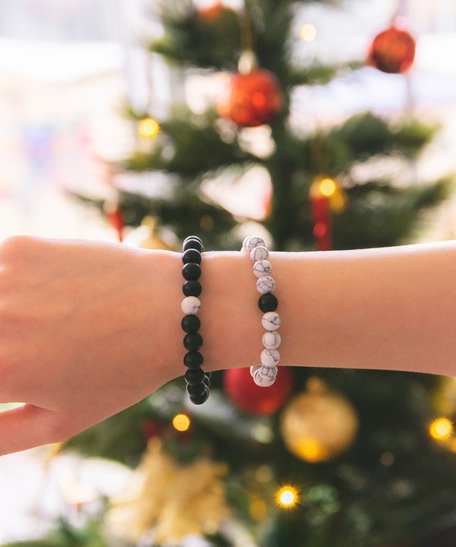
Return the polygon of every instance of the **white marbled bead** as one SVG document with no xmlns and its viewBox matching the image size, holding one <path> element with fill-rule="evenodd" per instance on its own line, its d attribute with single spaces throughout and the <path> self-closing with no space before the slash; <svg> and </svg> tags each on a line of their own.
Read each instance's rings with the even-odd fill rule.
<svg viewBox="0 0 456 547">
<path fill-rule="evenodd" d="M 261 387 L 268 387 L 272 385 L 275 381 L 277 373 L 272 378 L 268 376 L 261 374 L 261 366 L 255 373 L 253 377 L 255 384 Z M 270 367 L 264 367 L 271 371 L 273 369 Z"/>
<path fill-rule="evenodd" d="M 250 236 L 245 239 L 243 243 L 243 250 L 248 251 L 249 253 L 256 247 L 261 246 L 265 246 L 265 242 L 261 237 L 255 236 Z"/>
<path fill-rule="evenodd" d="M 251 259 L 255 262 L 262 260 L 267 260 L 269 256 L 269 252 L 266 247 L 262 246 L 258 246 L 253 249 L 252 250 L 250 254 Z"/>
<path fill-rule="evenodd" d="M 201 302 L 200 301 L 197 297 L 193 296 L 189 296 L 185 298 L 184 298 L 181 304 L 182 311 L 187 315 L 196 315 L 199 311 L 201 306 Z"/>
<path fill-rule="evenodd" d="M 250 373 L 253 378 L 254 376 L 256 372 L 256 371 L 260 369 L 260 366 L 251 366 L 250 369 Z"/>
<path fill-rule="evenodd" d="M 253 267 L 253 272 L 255 276 L 259 278 L 265 276 L 269 276 L 272 272 L 272 267 L 269 261 L 265 260 L 260 260 L 256 262 L 255 263 Z"/>
<path fill-rule="evenodd" d="M 272 311 L 271 312 L 267 312 L 263 315 L 262 320 L 262 324 L 264 328 L 268 331 L 273 331 L 279 328 L 281 323 L 280 315 L 276 312 Z"/>
<path fill-rule="evenodd" d="M 281 343 L 281 337 L 279 333 L 275 331 L 268 331 L 263 334 L 262 338 L 262 342 L 265 348 L 268 349 L 275 349 L 279 347 Z"/>
<path fill-rule="evenodd" d="M 274 291 L 276 286 L 275 280 L 270 276 L 261 276 L 257 281 L 256 285 L 257 289 L 260 294 L 265 294 L 270 293 Z"/>
<path fill-rule="evenodd" d="M 280 353 L 276 350 L 278 349 L 264 349 L 261 354 L 260 358 L 261 362 L 264 366 L 270 367 L 275 366 L 279 363 L 280 359 Z"/>
</svg>

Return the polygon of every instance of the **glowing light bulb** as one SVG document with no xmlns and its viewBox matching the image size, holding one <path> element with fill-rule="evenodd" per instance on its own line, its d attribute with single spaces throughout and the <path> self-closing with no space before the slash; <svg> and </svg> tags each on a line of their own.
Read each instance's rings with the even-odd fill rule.
<svg viewBox="0 0 456 547">
<path fill-rule="evenodd" d="M 297 491 L 293 487 L 289 486 L 281 487 L 277 493 L 277 502 L 280 506 L 285 507 L 292 507 L 297 504 L 298 496 Z"/>
<path fill-rule="evenodd" d="M 336 184 L 333 180 L 329 178 L 324 178 L 320 183 L 320 192 L 323 196 L 328 197 L 330 197 L 334 195 L 337 189 Z"/>
<path fill-rule="evenodd" d="M 446 418 L 440 418 L 433 421 L 431 425 L 429 430 L 430 434 L 434 439 L 439 440 L 443 440 L 448 438 L 452 434 L 453 428 L 453 424 Z"/>
<path fill-rule="evenodd" d="M 314 25 L 310 24 L 305 24 L 301 27 L 300 32 L 300 38 L 304 41 L 310 42 L 311 41 L 315 39 L 317 32 L 317 31 Z"/>
<path fill-rule="evenodd" d="M 184 414 L 177 414 L 173 419 L 172 423 L 174 427 L 177 431 L 183 432 L 188 430 L 190 426 L 190 420 L 188 416 Z"/>
<path fill-rule="evenodd" d="M 154 137 L 159 133 L 160 127 L 157 121 L 151 118 L 146 118 L 141 121 L 139 125 L 138 130 L 141 136 L 145 138 L 150 138 Z"/>
</svg>

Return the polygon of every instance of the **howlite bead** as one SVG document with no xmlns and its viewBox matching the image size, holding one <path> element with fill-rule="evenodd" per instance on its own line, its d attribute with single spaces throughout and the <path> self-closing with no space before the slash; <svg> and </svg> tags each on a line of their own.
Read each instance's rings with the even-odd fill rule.
<svg viewBox="0 0 456 547">
<path fill-rule="evenodd" d="M 184 298 L 181 304 L 181 308 L 184 314 L 189 315 L 196 315 L 199 311 L 201 307 L 201 303 L 199 299 L 197 297 L 191 296 L 187 296 L 189 297 Z"/>
<path fill-rule="evenodd" d="M 201 262 L 201 253 L 195 249 L 188 249 L 183 253 L 182 258 L 182 262 L 185 264 L 189 263 L 193 263 L 200 264 Z"/>
<path fill-rule="evenodd" d="M 200 397 L 205 394 L 207 388 L 205 384 L 201 383 L 197 385 L 191 385 L 187 384 L 186 389 L 189 396 L 197 398 Z"/>
<path fill-rule="evenodd" d="M 188 238 L 190 239 L 187 239 L 183 246 L 183 250 L 184 252 L 189 249 L 194 249 L 200 252 L 204 252 L 204 247 L 201 241 L 197 239 L 192 238 Z"/>
<path fill-rule="evenodd" d="M 197 280 L 200 278 L 201 274 L 201 269 L 200 265 L 193 263 L 189 263 L 184 265 L 182 269 L 182 273 L 183 277 L 187 280 Z"/>
<path fill-rule="evenodd" d="M 200 319 L 195 315 L 185 315 L 182 320 L 181 323 L 182 329 L 187 333 L 196 333 L 199 329 L 201 325 Z"/>
<path fill-rule="evenodd" d="M 260 296 L 258 302 L 259 309 L 264 313 L 277 310 L 278 305 L 278 300 L 275 295 L 271 293 L 267 293 Z"/>
<path fill-rule="evenodd" d="M 201 348 L 203 344 L 203 340 L 201 335 L 198 333 L 190 333 L 192 334 L 187 334 L 185 335 L 183 343 L 184 343 L 184 347 L 190 352 L 197 351 Z"/>
<path fill-rule="evenodd" d="M 200 397 L 194 397 L 190 396 L 190 400 L 193 404 L 198 405 L 202 404 L 206 402 L 209 396 L 209 390 L 207 387 L 206 390 L 204 394 Z"/>
<path fill-rule="evenodd" d="M 205 382 L 205 375 L 202 369 L 198 368 L 199 369 L 188 369 L 185 374 L 185 379 L 187 383 L 188 384 L 192 386 L 197 385 L 199 385 Z"/>
<path fill-rule="evenodd" d="M 195 370 L 201 367 L 204 361 L 203 355 L 200 353 L 196 351 L 191 351 L 193 352 L 188 352 L 184 357 L 184 364 L 188 369 Z"/>
<path fill-rule="evenodd" d="M 200 295 L 202 291 L 202 287 L 199 281 L 193 280 L 188 280 L 190 281 L 185 281 L 182 288 L 183 294 L 186 296 L 193 296 L 197 297 Z"/>
<path fill-rule="evenodd" d="M 271 312 L 267 312 L 263 315 L 262 320 L 262 324 L 266 331 L 273 331 L 279 328 L 281 323 L 281 319 L 278 313 L 273 311 Z"/>
</svg>

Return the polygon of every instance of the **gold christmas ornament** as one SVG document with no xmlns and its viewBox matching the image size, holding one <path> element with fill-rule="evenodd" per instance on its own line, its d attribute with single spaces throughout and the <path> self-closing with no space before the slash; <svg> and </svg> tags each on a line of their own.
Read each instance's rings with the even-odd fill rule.
<svg viewBox="0 0 456 547">
<path fill-rule="evenodd" d="M 216 532 L 222 519 L 227 515 L 222 478 L 228 472 L 224 464 L 216 464 L 205 458 L 200 459 L 187 466 L 179 466 L 166 454 L 162 451 L 160 439 L 154 438 L 149 443 L 145 457 L 135 473 L 136 480 L 134 490 L 129 498 L 117 504 L 108 514 L 108 523 L 115 534 L 135 543 L 149 530 L 153 530 L 154 542 L 158 544 L 177 542 L 183 537 L 190 534 L 200 535 Z"/>
<path fill-rule="evenodd" d="M 166 241 L 162 239 L 159 227 L 159 218 L 151 216 L 147 216 L 142 219 L 141 225 L 129 233 L 125 240 L 127 244 L 133 245 L 141 248 L 155 250 L 177 250 L 170 245 Z"/>
<path fill-rule="evenodd" d="M 281 433 L 286 446 L 291 453 L 310 463 L 315 463 L 327 461 L 337 457 L 353 443 L 358 427 L 358 420 L 355 410 L 346 398 L 339 394 L 329 391 L 324 383 L 319 378 L 310 378 L 307 384 L 307 391 L 294 398 L 285 409 L 281 418 Z"/>
</svg>

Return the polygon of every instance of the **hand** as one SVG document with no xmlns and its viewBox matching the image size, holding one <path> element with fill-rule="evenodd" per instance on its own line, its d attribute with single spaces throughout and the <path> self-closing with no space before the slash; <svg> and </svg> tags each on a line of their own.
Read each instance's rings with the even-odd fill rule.
<svg viewBox="0 0 456 547">
<path fill-rule="evenodd" d="M 0 403 L 23 402 L 24 406 L 0 413 L 0 455 L 51 442 L 61 441 L 142 399 L 176 375 L 182 374 L 182 336 L 177 327 L 180 321 L 181 279 L 179 254 L 159 251 L 147 252 L 112 244 L 74 241 L 44 240 L 20 236 L 9 239 L 0 245 Z"/>
</svg>

